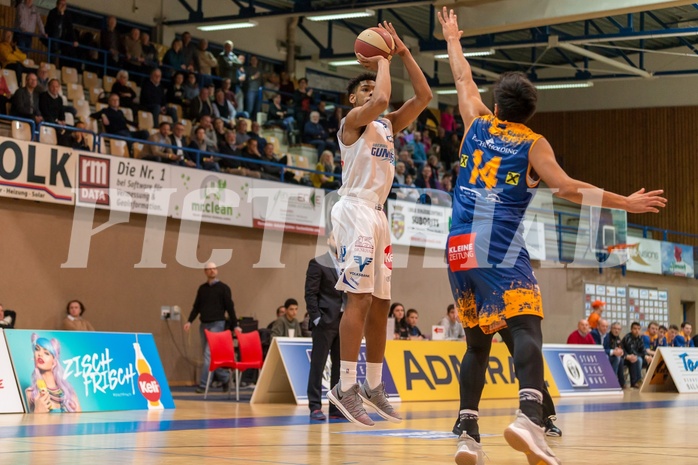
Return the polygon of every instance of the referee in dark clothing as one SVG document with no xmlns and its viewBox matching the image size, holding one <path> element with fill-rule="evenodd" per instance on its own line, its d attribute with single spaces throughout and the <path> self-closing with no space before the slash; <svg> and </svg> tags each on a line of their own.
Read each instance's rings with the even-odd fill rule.
<svg viewBox="0 0 698 465">
<path fill-rule="evenodd" d="M 184 326 L 184 330 L 188 332 L 195 318 L 200 315 L 200 336 L 204 356 L 199 385 L 196 390 L 197 394 L 205 392 L 210 362 L 210 352 L 204 330 L 212 332 L 221 332 L 225 330 L 225 317 L 226 311 L 233 326 L 237 326 L 238 321 L 236 316 L 230 288 L 217 279 L 218 270 L 215 263 L 211 262 L 206 265 L 204 270 L 207 277 L 207 282 L 201 285 L 198 290 L 195 301 L 187 322 Z M 229 371 L 219 368 L 215 373 L 215 378 L 222 382 L 224 391 L 227 391 L 229 380 Z"/>
</svg>

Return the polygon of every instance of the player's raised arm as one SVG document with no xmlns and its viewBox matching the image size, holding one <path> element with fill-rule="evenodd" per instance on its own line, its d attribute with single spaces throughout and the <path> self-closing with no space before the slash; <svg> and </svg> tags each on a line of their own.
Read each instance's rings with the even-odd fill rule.
<svg viewBox="0 0 698 465">
<path fill-rule="evenodd" d="M 386 118 L 391 121 L 393 133 L 397 133 L 405 128 L 415 120 L 427 106 L 432 99 L 433 95 L 422 70 L 421 70 L 408 49 L 400 38 L 391 23 L 385 21 L 379 26 L 389 32 L 393 38 L 395 43 L 395 49 L 394 53 L 400 56 L 406 68 L 415 93 L 415 95 L 406 102 L 397 110 L 387 115 Z"/>
<path fill-rule="evenodd" d="M 448 10 L 443 6 L 443 11 L 437 13 L 447 45 L 448 57 L 456 87 L 458 98 L 460 114 L 466 127 L 469 126 L 473 119 L 479 116 L 491 114 L 491 111 L 483 104 L 477 85 L 473 80 L 471 67 L 463 55 L 462 47 L 460 41 L 463 31 L 459 30 L 457 20 L 457 16 L 452 9 Z"/>
<path fill-rule="evenodd" d="M 557 190 L 554 195 L 575 203 L 626 210 L 631 213 L 658 213 L 659 209 L 666 206 L 667 200 L 661 196 L 664 191 L 658 190 L 646 192 L 644 188 L 627 197 L 603 190 L 591 184 L 571 178 L 558 164 L 555 158 L 553 150 L 546 138 L 541 138 L 534 145 L 529 156 L 529 160 L 536 172 L 550 188 Z M 589 190 L 599 189 L 599 196 L 589 195 Z"/>
<path fill-rule="evenodd" d="M 368 97 L 362 105 L 356 106 L 347 114 L 344 126 L 344 133 L 348 132 L 355 132 L 378 118 L 388 107 L 391 91 L 391 83 L 389 71 L 390 63 L 387 59 L 381 56 L 366 57 L 357 53 L 357 58 L 360 64 L 369 70 L 376 72 L 375 87 L 367 81 L 362 81 L 354 93 L 349 96 L 351 104 L 355 105 L 356 99 L 362 100 L 363 98 Z M 352 143 L 345 140 L 344 143 L 348 145 Z"/>
</svg>

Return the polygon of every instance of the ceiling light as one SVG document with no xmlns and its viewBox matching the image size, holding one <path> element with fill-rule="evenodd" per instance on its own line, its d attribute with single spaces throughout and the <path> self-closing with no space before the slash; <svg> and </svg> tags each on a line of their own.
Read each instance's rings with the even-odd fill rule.
<svg viewBox="0 0 698 465">
<path fill-rule="evenodd" d="M 439 90 L 435 90 L 436 94 L 445 95 L 450 95 L 457 94 L 457 90 L 455 89 L 437 89 Z M 478 87 L 479 94 L 480 93 L 484 93 L 488 91 L 488 89 L 484 87 Z"/>
<path fill-rule="evenodd" d="M 355 59 L 351 60 L 344 60 L 332 61 L 328 62 L 328 66 L 329 65 L 337 67 L 344 66 L 359 65 L 358 61 Z"/>
<path fill-rule="evenodd" d="M 593 87 L 593 81 L 586 81 L 584 82 L 565 82 L 561 83 L 539 84 L 534 84 L 538 90 L 554 90 L 561 89 L 584 88 Z"/>
<path fill-rule="evenodd" d="M 200 26 L 196 29 L 207 32 L 224 30 L 233 29 L 240 29 L 256 27 L 259 24 L 255 21 L 247 21 L 243 22 L 237 22 L 233 23 L 221 24 L 206 26 Z"/>
<path fill-rule="evenodd" d="M 370 9 L 365 10 L 353 11 L 341 13 L 332 13 L 321 15 L 311 16 L 307 16 L 306 19 L 313 21 L 327 21 L 343 19 L 362 18 L 375 16 L 375 11 Z"/>
<path fill-rule="evenodd" d="M 463 57 L 471 57 L 490 56 L 496 53 L 495 49 L 491 48 L 490 49 L 472 50 L 473 51 L 463 52 Z M 433 57 L 436 59 L 447 59 L 449 54 L 438 54 Z"/>
</svg>

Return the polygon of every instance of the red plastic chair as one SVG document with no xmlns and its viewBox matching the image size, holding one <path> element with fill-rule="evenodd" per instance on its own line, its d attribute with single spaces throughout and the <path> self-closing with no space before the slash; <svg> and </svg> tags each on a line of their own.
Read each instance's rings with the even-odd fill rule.
<svg viewBox="0 0 698 465">
<path fill-rule="evenodd" d="M 210 351 L 210 360 L 209 371 L 204 399 L 206 399 L 213 372 L 220 368 L 227 368 L 230 372 L 231 379 L 232 377 L 232 370 L 237 368 L 237 363 L 235 359 L 235 352 L 231 330 L 227 330 L 220 332 L 212 332 L 204 329 Z M 230 388 L 228 394 L 230 399 Z"/>
<path fill-rule="evenodd" d="M 258 331 L 243 333 L 240 328 L 235 328 L 235 334 L 238 340 L 238 346 L 240 354 L 240 361 L 236 362 L 236 400 L 239 400 L 239 374 L 249 369 L 261 369 L 263 364 L 263 354 L 261 340 Z"/>
</svg>

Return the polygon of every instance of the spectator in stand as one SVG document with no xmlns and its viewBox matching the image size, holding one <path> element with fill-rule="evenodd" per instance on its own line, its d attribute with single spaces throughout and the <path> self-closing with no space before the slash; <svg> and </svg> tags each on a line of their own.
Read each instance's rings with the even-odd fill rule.
<svg viewBox="0 0 698 465">
<path fill-rule="evenodd" d="M 435 185 L 439 184 L 439 174 L 440 170 L 439 161 L 438 157 L 434 155 L 430 155 L 427 160 L 427 164 L 432 168 L 432 173 L 430 181 L 430 184 Z"/>
<path fill-rule="evenodd" d="M 184 97 L 185 92 L 184 89 L 184 74 L 180 72 L 176 72 L 174 76 L 171 83 L 170 87 L 166 93 L 166 99 L 168 104 L 179 105 L 184 109 L 188 105 L 188 101 Z"/>
<path fill-rule="evenodd" d="M 440 182 L 441 188 L 444 191 L 451 194 L 453 193 L 452 175 L 448 172 L 447 172 L 443 174 L 443 175 Z"/>
<path fill-rule="evenodd" d="M 592 345 L 595 344 L 593 337 L 590 333 L 590 329 L 587 319 L 583 319 L 578 322 L 577 330 L 573 331 L 568 337 L 567 344 L 588 344 Z"/>
<path fill-rule="evenodd" d="M 280 79 L 278 73 L 272 72 L 267 75 L 263 86 L 265 89 L 263 92 L 263 101 L 266 102 L 270 101 L 274 95 L 277 95 L 280 88 Z"/>
<path fill-rule="evenodd" d="M 405 165 L 406 173 L 411 175 L 414 178 L 417 174 L 417 169 L 412 158 L 407 150 L 403 150 L 398 152 L 398 160 L 403 162 Z"/>
<path fill-rule="evenodd" d="M 225 137 L 228 130 L 224 121 L 220 118 L 215 118 L 212 123 L 213 131 L 215 138 L 216 146 L 219 151 L 221 146 L 225 144 Z"/>
<path fill-rule="evenodd" d="M 395 323 L 394 336 L 394 340 L 403 339 L 408 339 L 408 335 L 404 323 L 405 311 L 404 306 L 400 303 L 396 302 L 391 305 L 389 312 L 389 318 L 394 318 Z"/>
<path fill-rule="evenodd" d="M 298 87 L 295 91 L 293 96 L 294 106 L 294 117 L 299 128 L 303 129 L 310 113 L 313 101 L 313 89 L 308 88 L 308 80 L 304 77 L 298 80 Z"/>
<path fill-rule="evenodd" d="M 70 43 L 60 43 L 52 41 L 50 45 L 51 53 L 61 55 L 60 67 L 71 65 L 70 59 L 76 56 L 76 48 L 79 44 L 77 38 L 74 28 L 70 12 L 66 12 L 67 4 L 67 0 L 56 0 L 56 7 L 49 11 L 46 21 L 45 29 L 48 37 L 52 39 L 56 39 Z"/>
<path fill-rule="evenodd" d="M 67 315 L 63 322 L 61 330 L 78 331 L 96 331 L 89 321 L 85 320 L 82 316 L 85 312 L 85 308 L 82 302 L 78 300 L 73 300 L 67 303 L 66 310 Z"/>
<path fill-rule="evenodd" d="M 430 165 L 427 164 L 422 167 L 420 174 L 415 182 L 416 186 L 423 189 L 441 189 L 440 183 L 433 181 L 433 171 Z"/>
<path fill-rule="evenodd" d="M 36 89 L 37 83 L 37 76 L 33 72 L 26 74 L 25 86 L 18 89 L 12 97 L 11 115 L 31 119 L 38 123 L 43 121 L 39 106 L 39 94 Z"/>
<path fill-rule="evenodd" d="M 668 330 L 667 326 L 661 325 L 660 324 L 658 331 L 658 335 L 659 341 L 658 346 L 663 347 L 668 347 L 669 345 L 667 342 L 667 338 L 666 338 Z M 695 340 L 694 343 L 695 345 Z"/>
<path fill-rule="evenodd" d="M 613 369 L 617 376 L 621 388 L 625 387 L 624 366 L 624 362 L 625 354 L 623 348 L 622 340 L 620 336 L 621 330 L 621 324 L 618 322 L 614 322 L 611 326 L 610 333 L 603 339 L 603 346 L 606 353 L 609 357 L 609 360 Z"/>
<path fill-rule="evenodd" d="M 97 34 L 90 31 L 83 31 L 78 38 L 78 43 L 84 47 L 91 47 L 89 48 L 79 48 L 75 49 L 77 58 L 84 61 L 81 65 L 85 71 L 102 74 L 103 70 L 104 56 L 100 51 L 100 44 L 97 38 Z"/>
<path fill-rule="evenodd" d="M 458 315 L 458 312 L 454 304 L 449 304 L 447 308 L 447 315 L 438 323 L 445 328 L 445 339 L 450 340 L 465 340 L 465 334 L 463 326 Z"/>
<path fill-rule="evenodd" d="M 441 114 L 441 119 L 440 126 L 445 130 L 446 134 L 450 134 L 455 132 L 456 130 L 455 117 L 454 119 L 453 113 L 454 109 L 453 106 L 447 106 Z"/>
<path fill-rule="evenodd" d="M 198 69 L 200 74 L 200 83 L 201 87 L 209 86 L 212 82 L 212 69 L 218 67 L 218 62 L 211 52 L 208 51 L 208 42 L 206 39 L 202 39 L 199 43 L 197 54 Z"/>
<path fill-rule="evenodd" d="M 692 341 L 691 337 L 692 329 L 692 324 L 688 322 L 682 322 L 680 331 L 676 333 L 672 340 L 672 347 L 694 347 L 693 339 Z"/>
<path fill-rule="evenodd" d="M 400 187 L 396 194 L 396 198 L 399 200 L 403 200 L 412 202 L 416 202 L 419 200 L 420 196 L 417 186 L 414 184 L 412 175 L 406 172 L 405 176 L 404 187 Z"/>
<path fill-rule="evenodd" d="M 408 150 L 412 152 L 412 158 L 417 169 L 421 171 L 421 168 L 425 166 L 427 161 L 426 149 L 421 139 L 422 137 L 421 133 L 416 130 L 413 134 L 413 138 L 412 142 L 408 143 Z"/>
<path fill-rule="evenodd" d="M 36 70 L 37 78 L 37 91 L 40 93 L 46 92 L 48 89 L 48 84 L 50 79 L 47 67 L 40 67 Z"/>
<path fill-rule="evenodd" d="M 215 128 L 214 128 L 211 116 L 205 115 L 200 118 L 199 126 L 205 129 L 206 136 L 206 140 L 207 144 L 211 145 L 217 148 L 218 142 L 218 138 L 216 134 Z"/>
<path fill-rule="evenodd" d="M 427 130 L 425 130 L 421 132 L 421 136 L 422 136 L 421 140 L 424 145 L 425 150 L 428 154 L 431 151 L 432 147 L 432 143 L 430 135 L 430 132 Z"/>
<path fill-rule="evenodd" d="M 288 298 L 284 304 L 286 309 L 285 313 L 276 320 L 272 326 L 272 338 L 279 337 L 302 337 L 300 324 L 296 319 L 298 308 L 298 302 L 292 298 Z"/>
<path fill-rule="evenodd" d="M 21 77 L 25 70 L 22 63 L 28 56 L 13 43 L 13 32 L 10 30 L 4 30 L 2 34 L 3 39 L 0 43 L 0 63 L 3 68 L 14 70 L 17 78 L 18 84 L 22 82 Z"/>
<path fill-rule="evenodd" d="M 248 171 L 241 160 L 225 157 L 221 157 L 219 164 L 224 172 L 237 175 L 248 176 Z M 227 131 L 225 137 L 225 142 L 220 147 L 220 153 L 226 155 L 241 156 L 241 153 L 235 144 L 236 135 L 234 131 Z M 278 317 L 278 308 L 277 310 L 277 319 Z"/>
<path fill-rule="evenodd" d="M 625 335 L 622 341 L 622 345 L 625 356 L 625 364 L 628 366 L 630 375 L 630 385 L 634 388 L 639 388 L 642 383 L 642 372 L 643 362 L 650 364 L 653 358 L 646 352 L 644 344 L 641 337 L 641 325 L 637 322 L 631 323 L 631 331 Z"/>
<path fill-rule="evenodd" d="M 67 146 L 73 148 L 71 149 L 86 151 L 92 151 L 94 148 L 89 145 L 84 132 L 78 131 L 71 131 Z M 86 129 L 86 124 L 81 121 L 77 121 L 75 125 L 75 129 Z"/>
<path fill-rule="evenodd" d="M 251 161 L 248 162 L 244 162 L 243 165 L 248 171 L 247 175 L 253 177 L 261 178 L 262 168 L 261 164 L 256 162 L 262 161 L 262 157 L 258 147 L 257 140 L 255 139 L 249 139 L 245 145 L 241 152 L 241 156 Z"/>
<path fill-rule="evenodd" d="M 246 60 L 245 55 L 242 54 L 238 55 L 238 60 L 242 65 L 237 69 L 236 73 L 236 77 L 237 81 L 235 88 L 235 97 L 237 104 L 237 109 L 238 113 L 245 111 L 245 97 L 244 93 L 243 88 L 246 84 L 246 80 L 247 78 L 244 64 Z"/>
<path fill-rule="evenodd" d="M 591 334 L 594 340 L 594 343 L 598 345 L 603 345 L 604 340 L 608 333 L 609 325 L 608 321 L 604 319 L 598 320 L 597 328 L 591 330 Z"/>
<path fill-rule="evenodd" d="M 150 35 L 144 31 L 140 36 L 141 47 L 144 60 L 143 65 L 147 67 L 149 71 L 160 66 L 159 54 L 156 48 L 150 41 Z"/>
<path fill-rule="evenodd" d="M 125 70 L 120 70 L 116 76 L 116 80 L 112 86 L 111 93 L 119 96 L 121 106 L 135 110 L 136 106 L 134 101 L 136 97 L 136 92 L 128 85 L 129 77 L 129 73 Z"/>
<path fill-rule="evenodd" d="M 409 309 L 406 314 L 403 325 L 406 329 L 409 340 L 422 340 L 427 339 L 420 330 L 417 325 L 419 315 L 417 309 Z"/>
<path fill-rule="evenodd" d="M 65 125 L 65 109 L 63 104 L 63 100 L 60 94 L 61 87 L 60 82 L 56 79 L 50 79 L 47 91 L 39 95 L 39 109 L 44 121 L 50 123 Z M 70 135 L 63 129 L 56 128 L 57 137 L 59 145 L 67 145 Z"/>
<path fill-rule="evenodd" d="M 266 328 L 270 330 L 271 330 L 274 324 L 279 318 L 285 314 L 286 310 L 286 308 L 282 305 L 277 308 L 276 313 L 276 319 L 272 320 L 267 326 Z"/>
<path fill-rule="evenodd" d="M 596 300 L 591 303 L 592 311 L 588 318 L 589 325 L 592 329 L 596 328 L 598 320 L 600 319 L 605 307 L 606 303 L 600 300 Z"/>
<path fill-rule="evenodd" d="M 446 166 L 450 165 L 453 163 L 459 163 L 460 151 L 460 145 L 461 141 L 459 138 L 457 133 L 453 133 L 442 143 L 441 148 L 441 158 L 442 162 L 446 164 Z"/>
<path fill-rule="evenodd" d="M 319 157 L 326 149 L 330 150 L 333 154 L 337 151 L 337 147 L 336 143 L 330 140 L 324 127 L 320 124 L 319 119 L 320 117 L 318 111 L 311 111 L 309 120 L 305 123 L 303 131 L 303 142 L 310 144 L 316 147 L 318 155 Z"/>
<path fill-rule="evenodd" d="M 176 73 L 187 72 L 187 65 L 186 58 L 183 52 L 182 40 L 175 38 L 172 42 L 169 50 L 164 55 L 162 63 L 165 68 L 165 72 L 168 76 L 172 76 Z"/>
<path fill-rule="evenodd" d="M 224 43 L 224 50 L 218 55 L 217 60 L 218 64 L 217 69 L 218 75 L 222 80 L 229 79 L 232 84 L 237 84 L 237 69 L 241 67 L 242 65 L 233 51 L 234 45 L 233 41 L 229 40 Z"/>
<path fill-rule="evenodd" d="M 140 71 L 144 63 L 144 58 L 141 41 L 140 40 L 140 30 L 136 28 L 132 28 L 129 34 L 124 36 L 122 42 L 122 50 L 126 60 L 126 67 L 133 71 Z"/>
<path fill-rule="evenodd" d="M 659 337 L 658 330 L 659 332 L 659 324 L 655 321 L 651 321 L 648 326 L 647 330 L 642 336 L 643 343 L 645 347 L 647 354 L 654 356 L 657 350 L 662 344 L 666 344 L 666 341 Z"/>
<path fill-rule="evenodd" d="M 245 66 L 246 84 L 244 88 L 245 92 L 245 109 L 252 120 L 256 120 L 256 115 L 260 108 L 261 104 L 259 100 L 259 90 L 262 86 L 263 83 L 261 70 L 258 67 L 258 61 L 257 56 L 250 56 L 249 65 Z"/>
<path fill-rule="evenodd" d="M 196 166 L 197 164 L 185 158 L 186 151 L 182 149 L 188 145 L 188 140 L 184 133 L 185 133 L 185 126 L 179 122 L 174 124 L 169 144 L 177 148 L 173 149 L 175 155 L 178 157 L 180 165 L 184 165 L 190 167 Z"/>
<path fill-rule="evenodd" d="M 273 126 L 278 126 L 287 131 L 292 131 L 294 128 L 295 118 L 289 115 L 286 107 L 282 102 L 282 98 L 281 94 L 275 94 L 271 100 L 268 111 L 266 125 Z"/>
<path fill-rule="evenodd" d="M 33 35 L 38 30 L 38 34 L 46 38 L 47 36 L 39 13 L 32 0 L 25 0 L 17 5 L 15 28 L 22 32 L 17 32 L 16 39 L 17 44 L 20 49 L 28 50 L 32 48 L 32 43 Z"/>
<path fill-rule="evenodd" d="M 289 74 L 285 71 L 280 72 L 280 78 L 279 91 L 284 94 L 284 101 L 291 99 L 296 89 L 294 83 L 290 79 Z"/>
<path fill-rule="evenodd" d="M 245 146 L 250 137 L 247 132 L 247 121 L 244 119 L 238 118 L 235 128 L 237 129 L 235 133 L 236 137 L 235 143 L 238 151 L 241 151 Z"/>
<path fill-rule="evenodd" d="M 671 324 L 668 329 L 666 336 L 667 346 L 672 347 L 674 347 L 674 340 L 677 335 L 679 332 L 679 328 L 677 325 Z"/>
<path fill-rule="evenodd" d="M 158 68 L 154 68 L 150 73 L 150 78 L 144 81 L 141 89 L 140 102 L 141 107 L 152 114 L 154 123 L 157 127 L 160 115 L 168 115 L 175 122 L 179 121 L 176 108 L 167 106 L 166 95 L 165 89 L 161 82 L 162 78 L 162 71 Z"/>
<path fill-rule="evenodd" d="M 236 115 L 236 111 L 233 105 L 225 96 L 225 91 L 222 89 L 218 89 L 215 93 L 215 99 L 213 103 L 213 116 L 223 121 L 226 126 L 232 128 Z"/>
<path fill-rule="evenodd" d="M 397 161 L 395 169 L 395 173 L 393 181 L 393 185 L 404 185 L 405 181 L 406 170 L 405 163 L 401 161 Z"/>
<path fill-rule="evenodd" d="M 237 110 L 237 102 L 234 90 L 233 91 L 232 83 L 231 79 L 226 78 L 221 81 L 221 89 L 224 91 L 225 99 L 232 103 L 233 107 Z M 245 117 L 249 117 L 248 116 L 245 111 Z"/>
<path fill-rule="evenodd" d="M 197 82 L 197 78 L 195 73 L 189 73 L 186 77 L 186 81 L 183 86 L 185 103 L 186 101 L 190 107 L 192 101 L 198 97 L 200 93 L 200 89 Z"/>
<path fill-rule="evenodd" d="M 172 149 L 169 147 L 164 147 L 160 145 L 145 144 L 144 148 L 141 152 L 139 158 L 152 161 L 171 164 L 180 164 L 182 158 L 174 154 Z M 160 144 L 170 145 L 170 123 L 166 122 L 162 122 L 159 126 L 159 131 L 149 137 L 148 142 Z"/>
<path fill-rule="evenodd" d="M 103 124 L 105 133 L 146 140 L 149 136 L 148 131 L 142 130 L 129 131 L 129 126 L 136 128 L 137 126 L 133 121 L 127 120 L 120 108 L 120 98 L 116 93 L 111 93 L 108 99 L 108 107 L 91 114 L 90 117 L 100 120 Z"/>
<path fill-rule="evenodd" d="M 189 145 L 189 148 L 207 153 L 200 153 L 201 167 L 206 170 L 220 172 L 220 166 L 215 159 L 210 153 L 217 151 L 215 146 L 209 144 L 206 135 L 206 130 L 200 126 L 195 129 L 194 136 Z M 190 152 L 186 152 L 188 153 L 184 156 L 192 162 L 196 162 L 196 153 Z"/>
<path fill-rule="evenodd" d="M 9 88 L 5 79 L 4 75 L 0 74 L 0 114 L 8 114 L 7 108 L 7 104 L 11 101 L 12 94 Z"/>
<path fill-rule="evenodd" d="M 335 166 L 334 165 L 334 154 L 328 150 L 323 151 L 317 164 L 314 169 L 324 173 L 312 173 L 310 177 L 314 187 L 319 188 L 334 190 L 339 188 L 339 182 L 335 180 L 334 176 L 329 175 L 326 173 L 334 173 Z"/>
<path fill-rule="evenodd" d="M 0 328 L 6 329 L 10 329 L 14 328 L 16 319 L 16 312 L 12 310 L 8 309 L 4 309 L 3 305 L 0 303 Z"/>
<path fill-rule="evenodd" d="M 204 116 L 213 116 L 214 114 L 213 105 L 209 98 L 209 91 L 208 87 L 202 87 L 198 95 L 190 100 L 189 111 L 190 120 L 199 121 Z"/>
<path fill-rule="evenodd" d="M 107 74 L 114 75 L 115 71 L 113 68 L 120 68 L 121 60 L 119 51 L 120 45 L 119 35 L 116 30 L 117 20 L 115 16 L 109 16 L 106 21 L 106 27 L 100 32 L 100 49 L 108 51 L 107 56 L 107 66 L 113 69 L 107 70 Z"/>
<path fill-rule="evenodd" d="M 182 35 L 182 52 L 183 60 L 187 70 L 194 72 L 198 72 L 198 68 L 199 69 L 197 60 L 198 58 L 198 49 L 196 45 L 192 41 L 192 35 L 188 32 L 184 32 Z"/>
<path fill-rule="evenodd" d="M 317 111 L 319 115 L 319 122 L 327 131 L 328 119 L 329 121 L 329 116 L 326 109 L 326 102 L 322 100 L 320 100 L 317 105 L 315 111 Z"/>
<path fill-rule="evenodd" d="M 265 147 L 267 144 L 267 140 L 261 134 L 261 128 L 260 124 L 256 121 L 252 121 L 250 130 L 247 134 L 251 137 L 249 138 L 257 140 L 260 152 L 263 152 Z"/>
<path fill-rule="evenodd" d="M 333 112 L 329 117 L 325 126 L 328 133 L 328 137 L 335 141 L 337 137 L 337 133 L 339 129 L 339 125 L 343 117 L 343 110 L 340 106 L 336 105 Z"/>
<path fill-rule="evenodd" d="M 274 153 L 274 145 L 269 143 L 265 145 L 264 149 L 262 152 L 262 160 L 264 161 L 276 163 L 282 165 L 287 165 L 288 161 L 288 157 L 285 155 L 281 157 Z M 282 166 L 266 165 L 266 164 L 262 166 L 262 177 L 266 179 L 278 181 L 282 180 Z M 294 173 L 288 170 L 283 170 L 283 181 L 289 183 L 296 183 Z"/>
</svg>

